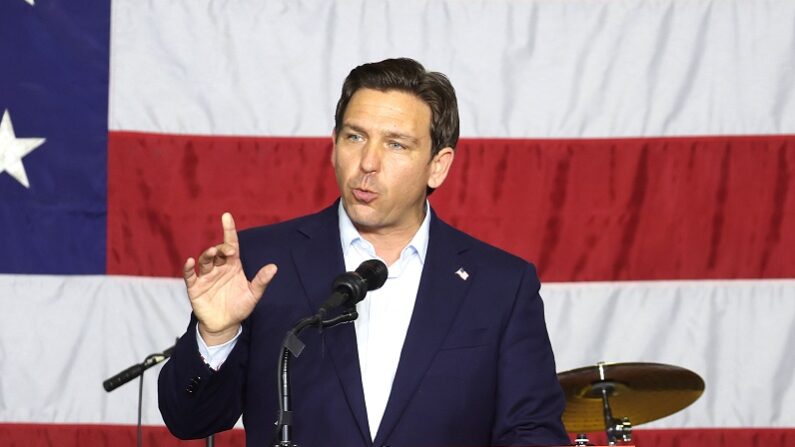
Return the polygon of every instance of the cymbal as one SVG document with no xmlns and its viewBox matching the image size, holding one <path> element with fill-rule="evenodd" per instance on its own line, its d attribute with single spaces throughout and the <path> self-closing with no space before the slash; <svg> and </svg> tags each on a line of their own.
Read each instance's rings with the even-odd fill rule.
<svg viewBox="0 0 795 447">
<path fill-rule="evenodd" d="M 705 383 L 699 375 L 687 369 L 664 363 L 603 363 L 604 381 L 600 380 L 599 365 L 590 366 L 559 373 L 558 377 L 565 394 L 567 403 L 563 416 L 563 421 L 568 431 L 581 433 L 605 430 L 600 388 L 594 387 L 600 383 L 608 387 L 610 407 L 614 418 L 629 417 L 633 426 L 649 422 L 672 414 L 685 408 L 694 402 L 703 394 Z"/>
</svg>

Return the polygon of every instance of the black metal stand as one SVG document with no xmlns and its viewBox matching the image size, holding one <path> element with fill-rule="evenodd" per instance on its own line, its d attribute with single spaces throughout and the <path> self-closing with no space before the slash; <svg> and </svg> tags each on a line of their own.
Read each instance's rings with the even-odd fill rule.
<svg viewBox="0 0 795 447">
<path fill-rule="evenodd" d="M 599 370 L 600 380 L 592 385 L 591 389 L 600 392 L 603 408 L 603 414 L 608 445 L 615 446 L 619 440 L 625 442 L 631 441 L 631 424 L 627 416 L 621 420 L 614 418 L 612 414 L 609 402 L 609 398 L 613 393 L 616 387 L 614 382 L 605 379 L 604 367 L 604 363 L 600 362 L 597 366 Z"/>
<path fill-rule="evenodd" d="M 146 357 L 142 363 L 134 365 L 126 369 L 103 382 L 104 389 L 109 392 L 134 379 L 139 377 L 139 386 L 137 410 L 136 443 L 136 447 L 141 447 L 143 435 L 142 430 L 142 412 L 143 384 L 144 372 L 148 369 L 164 361 L 170 357 L 175 347 L 173 346 L 160 353 L 154 353 Z M 211 435 L 206 438 L 206 447 L 214 447 L 214 435 Z"/>
<path fill-rule="evenodd" d="M 110 392 L 122 385 L 136 378 L 139 378 L 139 387 L 137 411 L 136 443 L 137 447 L 141 447 L 142 443 L 142 409 L 143 387 L 143 375 L 146 370 L 164 361 L 170 357 L 174 349 L 174 345 L 160 353 L 154 353 L 146 357 L 142 363 L 134 365 L 126 369 L 103 382 L 103 386 L 106 391 Z"/>
<path fill-rule="evenodd" d="M 292 440 L 291 432 L 292 420 L 292 412 L 290 392 L 290 356 L 298 358 L 306 345 L 298 337 L 305 328 L 313 326 L 321 328 L 329 328 L 342 323 L 351 322 L 358 318 L 358 314 L 353 307 L 333 318 L 326 320 L 321 320 L 316 316 L 306 318 L 298 322 L 286 335 L 282 345 L 282 351 L 279 357 L 277 372 L 277 385 L 279 397 L 279 410 L 276 423 L 277 427 L 275 437 L 279 440 L 274 443 L 274 447 L 298 447 Z"/>
<path fill-rule="evenodd" d="M 143 370 L 139 377 L 139 382 L 138 405 L 137 419 L 136 434 L 136 447 L 142 447 L 142 409 L 143 387 Z"/>
</svg>

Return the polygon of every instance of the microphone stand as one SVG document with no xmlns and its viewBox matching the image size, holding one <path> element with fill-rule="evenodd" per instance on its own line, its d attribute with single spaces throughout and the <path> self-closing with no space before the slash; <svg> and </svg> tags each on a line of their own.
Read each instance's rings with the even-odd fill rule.
<svg viewBox="0 0 795 447">
<path fill-rule="evenodd" d="M 141 447 L 142 445 L 142 407 L 144 374 L 145 370 L 156 364 L 161 362 L 170 357 L 170 351 L 166 357 L 161 353 L 151 354 L 139 365 L 135 365 L 141 367 L 139 375 L 139 386 L 137 415 L 136 446 Z M 173 351 L 173 347 L 169 349 Z"/>
<path fill-rule="evenodd" d="M 354 321 L 358 316 L 356 309 L 352 307 L 335 317 L 325 320 L 317 315 L 302 319 L 291 329 L 287 333 L 282 345 L 282 352 L 279 358 L 277 372 L 277 385 L 279 396 L 279 408 L 276 431 L 279 441 L 274 443 L 274 447 L 298 447 L 291 439 L 292 412 L 290 390 L 290 355 L 298 358 L 306 345 L 297 337 L 306 327 L 316 326 L 321 329 L 335 326 L 339 324 Z"/>
<path fill-rule="evenodd" d="M 111 377 L 103 382 L 104 389 L 108 392 L 112 391 L 137 377 L 139 381 L 136 434 L 136 447 L 142 447 L 142 414 L 143 384 L 144 372 L 148 369 L 168 359 L 174 351 L 175 345 L 161 352 L 148 355 L 142 363 L 134 365 Z M 214 447 L 214 435 L 209 435 L 206 439 L 206 447 Z"/>
<path fill-rule="evenodd" d="M 142 443 L 142 410 L 143 388 L 143 375 L 146 370 L 164 361 L 170 357 L 174 349 L 174 345 L 160 353 L 149 354 L 142 363 L 134 365 L 111 377 L 103 382 L 103 388 L 109 393 L 124 384 L 138 377 L 139 379 L 139 385 L 137 413 L 136 438 L 136 446 L 141 447 Z"/>
</svg>

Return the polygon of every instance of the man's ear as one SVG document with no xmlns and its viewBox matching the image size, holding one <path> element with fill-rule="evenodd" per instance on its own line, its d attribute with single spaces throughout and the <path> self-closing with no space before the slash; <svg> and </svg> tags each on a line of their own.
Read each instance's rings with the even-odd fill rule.
<svg viewBox="0 0 795 447">
<path fill-rule="evenodd" d="M 434 189 L 438 188 L 445 180 L 449 172 L 449 170 L 453 162 L 455 153 L 453 148 L 449 147 L 445 147 L 438 152 L 431 160 L 431 171 L 429 177 L 427 186 Z"/>
</svg>

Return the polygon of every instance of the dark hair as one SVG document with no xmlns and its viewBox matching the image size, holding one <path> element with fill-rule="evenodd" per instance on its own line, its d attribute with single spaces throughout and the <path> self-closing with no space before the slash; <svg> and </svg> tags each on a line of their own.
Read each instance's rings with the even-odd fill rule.
<svg viewBox="0 0 795 447">
<path fill-rule="evenodd" d="M 351 97 L 361 88 L 368 88 L 384 92 L 394 90 L 413 94 L 427 104 L 431 110 L 431 157 L 435 156 L 444 147 L 455 148 L 459 137 L 459 118 L 455 91 L 449 80 L 444 74 L 437 72 L 429 72 L 417 61 L 407 58 L 387 59 L 380 62 L 363 64 L 353 69 L 345 79 L 335 113 L 335 132 L 339 133 L 343 123 L 343 117 Z"/>
</svg>

